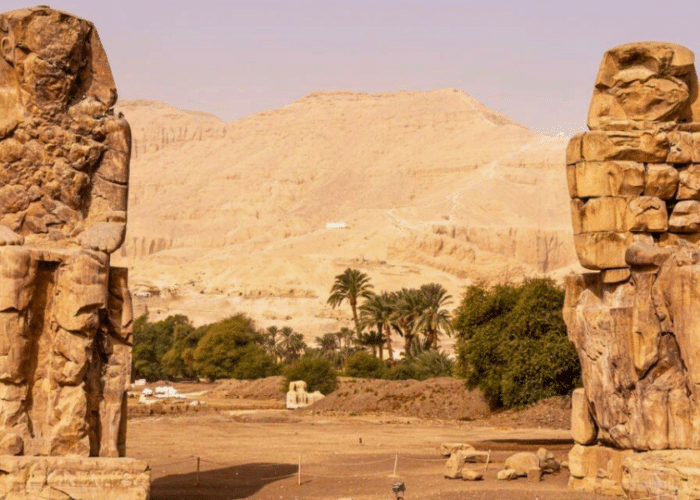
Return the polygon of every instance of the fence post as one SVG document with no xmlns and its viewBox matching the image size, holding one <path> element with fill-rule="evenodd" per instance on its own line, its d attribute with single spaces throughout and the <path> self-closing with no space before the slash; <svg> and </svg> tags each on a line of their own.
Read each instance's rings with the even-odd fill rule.
<svg viewBox="0 0 700 500">
<path fill-rule="evenodd" d="M 397 469 L 398 457 L 398 453 L 395 454 L 395 459 L 393 473 L 393 477 L 397 477 Z"/>
<path fill-rule="evenodd" d="M 491 450 L 489 449 L 488 453 L 487 458 L 485 469 L 486 470 L 488 470 L 489 465 L 490 461 Z"/>
<path fill-rule="evenodd" d="M 196 476 L 196 481 L 195 486 L 199 486 L 200 484 L 200 457 L 197 457 Z"/>
<path fill-rule="evenodd" d="M 298 461 L 298 485 L 301 485 L 301 454 L 299 454 Z"/>
</svg>

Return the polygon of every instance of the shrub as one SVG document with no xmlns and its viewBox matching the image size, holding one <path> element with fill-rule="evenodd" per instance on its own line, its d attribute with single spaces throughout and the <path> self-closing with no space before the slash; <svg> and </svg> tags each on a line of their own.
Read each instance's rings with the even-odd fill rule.
<svg viewBox="0 0 700 500">
<path fill-rule="evenodd" d="M 313 392 L 317 390 L 326 395 L 335 390 L 337 383 L 337 372 L 334 370 L 330 361 L 322 357 L 311 354 L 305 354 L 288 366 L 284 368 L 283 373 L 288 383 L 293 381 L 302 380 L 306 382 L 308 391 Z"/>
<path fill-rule="evenodd" d="M 229 318 L 210 325 L 206 327 L 192 354 L 193 369 L 199 377 L 205 377 L 213 380 L 223 378 L 260 378 L 277 373 L 275 361 L 259 346 L 260 335 L 256 330 L 253 321 L 243 314 L 238 314 Z"/>
<path fill-rule="evenodd" d="M 172 348 L 176 339 L 186 337 L 194 331 L 187 317 L 182 315 L 170 316 L 164 320 L 153 323 L 149 323 L 147 315 L 143 315 L 134 321 L 134 342 L 133 353 L 134 373 L 136 378 L 143 378 L 152 381 L 171 378 L 171 373 L 163 369 L 162 360 Z"/>
<path fill-rule="evenodd" d="M 479 387 L 495 405 L 507 407 L 522 406 L 547 397 L 570 393 L 576 386 L 581 384 L 580 365 L 576 351 L 569 342 L 562 314 L 564 292 L 549 279 L 531 279 L 519 286 L 511 285 L 500 285 L 489 290 L 480 285 L 471 286 L 466 290 L 461 303 L 456 312 L 454 327 L 457 336 L 458 374 L 464 377 L 469 387 Z"/>
<path fill-rule="evenodd" d="M 388 374 L 388 370 L 382 361 L 363 350 L 364 351 L 359 351 L 349 357 L 346 364 L 345 375 L 350 377 L 365 378 L 373 378 L 378 379 L 385 378 Z"/>
</svg>

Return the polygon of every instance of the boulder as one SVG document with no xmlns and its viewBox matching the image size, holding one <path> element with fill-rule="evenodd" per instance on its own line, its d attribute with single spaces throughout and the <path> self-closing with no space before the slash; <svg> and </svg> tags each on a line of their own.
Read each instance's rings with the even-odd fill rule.
<svg viewBox="0 0 700 500">
<path fill-rule="evenodd" d="M 679 200 L 700 200 L 700 165 L 694 164 L 686 167 L 679 168 L 679 185 L 676 197 Z"/>
<path fill-rule="evenodd" d="M 445 467 L 445 478 L 452 479 L 458 479 L 462 477 L 462 469 L 464 465 L 465 461 L 465 457 L 461 451 L 455 451 L 449 458 L 446 462 Z"/>
<path fill-rule="evenodd" d="M 462 479 L 466 481 L 475 481 L 483 479 L 483 474 L 479 472 L 469 468 L 463 466 L 461 473 Z"/>
<path fill-rule="evenodd" d="M 540 460 L 536 453 L 528 452 L 520 452 L 511 456 L 505 461 L 504 468 L 514 470 L 517 476 L 527 476 L 529 469 L 540 468 Z"/>
</svg>

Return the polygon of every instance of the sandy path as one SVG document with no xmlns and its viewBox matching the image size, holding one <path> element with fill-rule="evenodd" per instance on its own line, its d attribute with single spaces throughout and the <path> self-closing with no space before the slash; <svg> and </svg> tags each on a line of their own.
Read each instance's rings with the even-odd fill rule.
<svg viewBox="0 0 700 500">
<path fill-rule="evenodd" d="M 130 420 L 128 456 L 147 460 L 153 467 L 152 500 L 177 499 L 186 500 L 249 499 L 329 499 L 351 498 L 362 500 L 395 498 L 390 488 L 393 481 L 404 480 L 407 488 L 406 499 L 497 499 L 579 500 L 603 498 L 592 495 L 575 494 L 565 490 L 568 473 L 548 476 L 540 483 L 529 483 L 524 479 L 508 482 L 497 482 L 495 476 L 505 458 L 515 451 L 534 450 L 543 445 L 554 452 L 558 459 L 564 459 L 571 444 L 567 431 L 544 429 L 515 429 L 481 428 L 462 422 L 431 421 L 387 415 L 347 417 L 308 415 L 278 410 L 240 410 L 221 414 L 154 417 Z M 470 442 L 480 449 L 491 449 L 493 462 L 485 473 L 485 481 L 473 483 L 443 479 L 444 463 L 438 452 L 439 444 L 446 441 Z M 200 486 L 196 487 L 196 459 L 201 458 Z M 302 463 L 301 485 L 297 485 L 297 465 L 300 454 Z M 390 478 L 397 453 L 399 478 Z M 482 470 L 485 464 L 475 464 L 474 468 Z"/>
</svg>

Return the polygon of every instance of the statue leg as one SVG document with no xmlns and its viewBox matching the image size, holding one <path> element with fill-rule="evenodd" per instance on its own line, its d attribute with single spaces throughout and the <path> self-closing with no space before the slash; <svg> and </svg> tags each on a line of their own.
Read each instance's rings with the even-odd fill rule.
<svg viewBox="0 0 700 500">
<path fill-rule="evenodd" d="M 29 310 L 29 304 L 33 294 L 37 267 L 37 263 L 26 249 L 12 246 L 0 248 L 0 437 L 0 454 L 23 455 L 25 441 L 30 435 L 26 405 L 30 365 Z"/>
<path fill-rule="evenodd" d="M 54 412 L 51 423 L 52 429 L 49 441 L 49 455 L 75 454 L 88 457 L 91 451 L 89 429 L 86 379 L 92 358 L 93 342 L 100 324 L 100 311 L 106 307 L 108 258 L 105 254 L 83 251 L 72 256 L 60 265 L 57 273 L 55 298 L 51 364 L 52 384 L 54 388 Z"/>
</svg>

